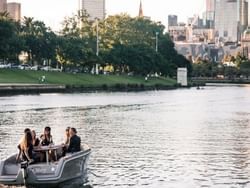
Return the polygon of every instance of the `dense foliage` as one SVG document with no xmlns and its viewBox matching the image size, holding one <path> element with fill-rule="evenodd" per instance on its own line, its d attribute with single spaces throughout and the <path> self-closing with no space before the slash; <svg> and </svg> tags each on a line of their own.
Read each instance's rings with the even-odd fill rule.
<svg viewBox="0 0 250 188">
<path fill-rule="evenodd" d="M 61 31 L 56 34 L 42 22 L 25 16 L 21 23 L 17 23 L 11 20 L 5 12 L 0 15 L 0 59 L 9 62 L 18 62 L 18 56 L 22 51 L 28 55 L 28 61 L 31 65 L 40 64 L 59 65 L 63 67 L 77 67 L 83 70 L 90 70 L 95 64 L 106 65 L 112 65 L 116 73 L 126 73 L 130 72 L 137 74 L 146 75 L 152 73 L 156 73 L 164 75 L 172 76 L 176 75 L 176 71 L 177 67 L 186 67 L 191 71 L 192 68 L 190 62 L 185 58 L 177 53 L 174 48 L 174 44 L 170 39 L 168 34 L 164 33 L 164 26 L 160 23 L 151 21 L 151 20 L 137 17 L 133 18 L 125 14 L 111 16 L 102 21 L 91 21 L 85 11 L 83 11 L 64 20 Z M 97 37 L 99 44 L 99 52 L 97 55 Z M 156 41 L 158 38 L 158 52 L 156 49 Z M 97 36 L 97 27 L 98 29 L 98 37 Z"/>
<path fill-rule="evenodd" d="M 239 53 L 236 57 L 232 56 L 227 57 L 226 60 L 232 64 L 231 66 L 222 63 L 218 63 L 212 62 L 208 60 L 202 60 L 200 59 L 194 63 L 192 67 L 193 67 L 192 76 L 195 77 L 214 77 L 230 79 L 241 78 L 247 78 L 247 80 L 250 76 L 250 60 L 246 58 L 246 57 Z"/>
</svg>

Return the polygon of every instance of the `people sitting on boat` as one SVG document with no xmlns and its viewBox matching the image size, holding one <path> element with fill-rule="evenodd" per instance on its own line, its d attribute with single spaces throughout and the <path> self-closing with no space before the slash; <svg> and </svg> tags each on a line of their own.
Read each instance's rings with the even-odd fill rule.
<svg viewBox="0 0 250 188">
<path fill-rule="evenodd" d="M 41 138 L 40 145 L 43 146 L 48 146 L 53 144 L 53 141 L 51 133 L 51 128 L 47 126 L 47 127 L 44 128 L 44 134 L 41 135 L 40 140 Z M 40 156 L 40 161 L 45 161 L 46 157 L 46 154 L 45 153 L 41 153 Z M 49 153 L 49 157 L 50 161 L 54 158 L 53 155 L 54 154 Z"/>
<path fill-rule="evenodd" d="M 70 128 L 69 135 L 70 133 L 70 139 L 68 149 L 67 151 L 73 153 L 73 152 L 77 152 L 81 150 L 81 140 L 79 136 L 77 136 L 77 132 L 75 128 Z"/>
<path fill-rule="evenodd" d="M 53 142 L 53 141 L 51 133 L 51 128 L 49 127 L 45 127 L 44 129 L 44 133 L 45 134 L 41 135 L 40 139 L 41 137 L 41 143 L 39 143 L 43 146 L 47 146 L 54 143 Z"/>
<path fill-rule="evenodd" d="M 35 130 L 33 130 L 31 131 L 32 137 L 32 143 L 34 147 L 38 147 L 40 145 L 40 141 L 39 138 L 36 137 L 36 133 Z"/>
<path fill-rule="evenodd" d="M 25 128 L 24 130 L 24 134 L 21 138 L 19 142 L 17 147 L 19 151 L 19 152 L 16 159 L 17 162 L 20 161 L 21 154 L 21 150 L 18 148 L 20 148 L 20 144 L 23 143 L 24 138 L 25 140 L 25 135 L 26 133 L 32 131 L 28 128 Z"/>
<path fill-rule="evenodd" d="M 24 136 L 20 144 L 18 145 L 19 153 L 17 157 L 17 161 L 20 161 L 20 158 L 22 161 L 26 161 L 30 163 L 34 162 L 33 150 L 32 137 L 31 133 L 30 131 L 26 131 Z"/>
</svg>

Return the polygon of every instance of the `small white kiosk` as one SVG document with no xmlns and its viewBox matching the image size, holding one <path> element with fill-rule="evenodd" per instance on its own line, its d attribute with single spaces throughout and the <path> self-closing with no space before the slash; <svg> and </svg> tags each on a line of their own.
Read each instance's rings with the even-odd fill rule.
<svg viewBox="0 0 250 188">
<path fill-rule="evenodd" d="M 187 86 L 188 85 L 187 78 L 187 68 L 178 68 L 177 71 L 177 83 L 181 85 L 182 86 Z"/>
</svg>

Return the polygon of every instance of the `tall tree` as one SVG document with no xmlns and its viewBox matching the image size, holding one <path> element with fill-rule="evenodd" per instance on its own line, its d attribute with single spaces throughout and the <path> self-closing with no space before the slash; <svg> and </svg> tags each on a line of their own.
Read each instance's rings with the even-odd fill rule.
<svg viewBox="0 0 250 188">
<path fill-rule="evenodd" d="M 17 61 L 18 59 L 18 55 L 23 47 L 23 41 L 21 37 L 20 36 L 19 30 L 20 26 L 18 22 L 15 22 L 11 19 L 9 17 L 7 12 L 2 12 L 4 13 L 0 13 L 0 59 L 4 60 L 13 61 Z"/>
<path fill-rule="evenodd" d="M 55 33 L 42 22 L 41 21 L 37 21 L 32 18 L 28 17 L 24 17 L 24 20 L 22 26 L 22 34 L 25 40 L 26 45 L 26 49 L 25 50 L 29 55 L 29 59 L 32 64 L 34 64 L 34 60 L 37 64 L 42 64 L 44 60 L 45 60 L 49 61 L 55 57 L 56 48 L 57 44 L 57 37 Z"/>
</svg>

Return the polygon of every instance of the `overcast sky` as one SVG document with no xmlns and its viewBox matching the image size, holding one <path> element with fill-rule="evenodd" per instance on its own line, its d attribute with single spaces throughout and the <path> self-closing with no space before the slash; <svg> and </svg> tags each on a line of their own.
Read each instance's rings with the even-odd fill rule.
<svg viewBox="0 0 250 188">
<path fill-rule="evenodd" d="M 22 16 L 27 16 L 44 21 L 46 24 L 56 30 L 60 29 L 60 24 L 65 16 L 69 16 L 73 14 L 78 8 L 78 0 L 15 0 L 15 2 L 20 2 L 22 5 Z M 201 14 L 205 9 L 205 0 L 142 0 L 144 12 L 145 16 L 151 17 L 151 19 L 156 21 L 160 21 L 165 24 L 167 24 L 167 16 L 170 14 L 175 14 L 179 16 L 179 21 L 183 21 L 186 22 L 187 18 L 192 16 L 195 14 Z M 106 10 L 108 15 L 120 13 L 127 13 L 133 16 L 139 15 L 138 14 L 140 0 L 106 0 Z M 13 0 L 9 0 L 8 2 L 13 2 Z"/>
</svg>

